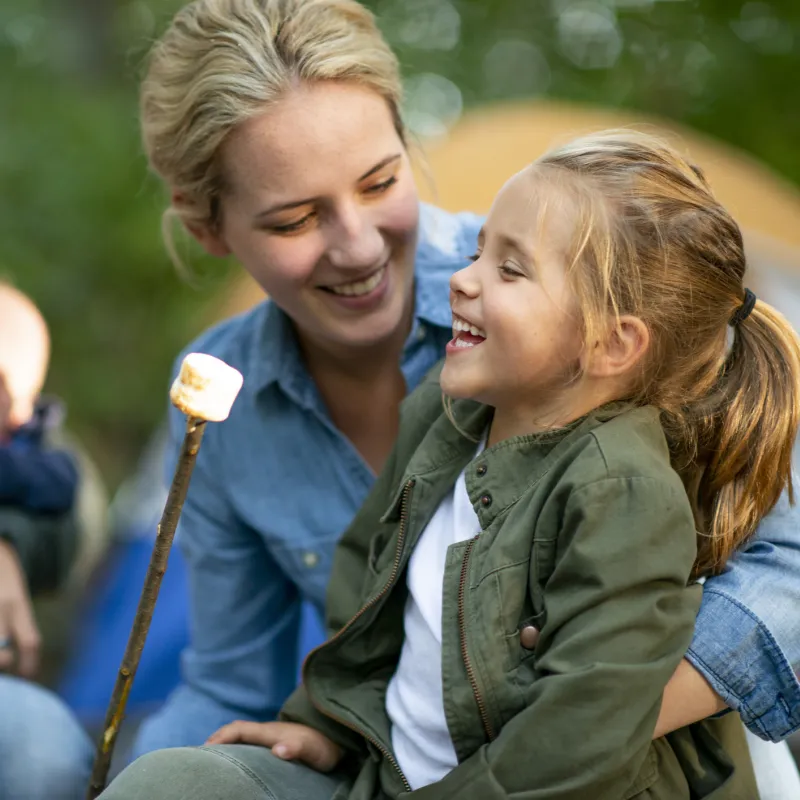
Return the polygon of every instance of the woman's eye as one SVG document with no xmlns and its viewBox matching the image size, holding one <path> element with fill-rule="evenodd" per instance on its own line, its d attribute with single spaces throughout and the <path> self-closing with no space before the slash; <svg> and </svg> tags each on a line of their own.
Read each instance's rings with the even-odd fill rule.
<svg viewBox="0 0 800 800">
<path fill-rule="evenodd" d="M 293 233 L 302 230 L 313 217 L 314 213 L 313 212 L 294 222 L 281 225 L 276 225 L 270 226 L 270 231 L 281 234 Z"/>
<path fill-rule="evenodd" d="M 380 194 L 386 191 L 397 182 L 397 176 L 391 176 L 391 177 L 377 184 L 372 185 L 363 191 L 367 194 Z"/>
</svg>

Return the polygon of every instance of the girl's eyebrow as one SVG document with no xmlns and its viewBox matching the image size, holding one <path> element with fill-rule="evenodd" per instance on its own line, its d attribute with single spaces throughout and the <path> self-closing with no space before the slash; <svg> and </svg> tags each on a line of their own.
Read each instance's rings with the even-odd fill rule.
<svg viewBox="0 0 800 800">
<path fill-rule="evenodd" d="M 516 251 L 523 259 L 528 260 L 533 263 L 534 259 L 532 254 L 521 240 L 507 233 L 500 232 L 496 234 L 496 237 L 505 248 Z M 486 234 L 486 229 L 484 225 L 480 230 L 477 237 L 478 242 L 485 240 Z"/>
<path fill-rule="evenodd" d="M 281 211 L 289 210 L 313 203 L 320 198 L 313 197 L 272 206 L 259 212 L 255 216 L 255 221 Z M 402 153 L 396 153 L 383 159 L 358 178 L 357 182 L 361 182 L 402 157 Z"/>
</svg>

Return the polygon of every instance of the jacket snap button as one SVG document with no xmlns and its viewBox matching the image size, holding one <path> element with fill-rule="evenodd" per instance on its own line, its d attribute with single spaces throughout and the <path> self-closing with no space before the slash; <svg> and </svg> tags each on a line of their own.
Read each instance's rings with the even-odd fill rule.
<svg viewBox="0 0 800 800">
<path fill-rule="evenodd" d="M 482 464 L 477 467 L 476 471 L 477 475 L 481 477 L 485 475 L 487 471 L 487 469 L 486 465 Z"/>
<path fill-rule="evenodd" d="M 523 647 L 528 650 L 533 650 L 537 643 L 539 636 L 539 632 L 536 627 L 529 625 L 522 628 L 520 632 L 520 642 Z"/>
<path fill-rule="evenodd" d="M 485 507 L 489 507 L 492 503 L 492 498 L 490 494 L 486 494 L 482 496 L 480 500 L 481 504 Z"/>
</svg>

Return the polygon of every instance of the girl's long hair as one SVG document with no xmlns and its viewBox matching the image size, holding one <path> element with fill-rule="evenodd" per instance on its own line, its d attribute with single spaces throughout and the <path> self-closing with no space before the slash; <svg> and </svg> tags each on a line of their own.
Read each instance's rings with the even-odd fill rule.
<svg viewBox="0 0 800 800">
<path fill-rule="evenodd" d="M 740 227 L 714 197 L 701 171 L 681 157 L 670 145 L 650 135 L 624 129 L 581 138 L 542 157 L 533 167 L 569 195 L 577 215 L 575 243 L 568 259 L 570 277 L 580 305 L 586 344 L 609 337 L 622 314 L 637 315 L 649 328 L 651 343 L 631 386 L 630 401 L 659 407 L 676 468 L 685 480 L 699 528 L 697 573 L 714 573 L 749 536 L 785 490 L 791 495 L 792 452 L 800 414 L 800 339 L 782 315 L 760 300 L 742 322 L 735 318 L 745 299 L 746 260 Z"/>
</svg>

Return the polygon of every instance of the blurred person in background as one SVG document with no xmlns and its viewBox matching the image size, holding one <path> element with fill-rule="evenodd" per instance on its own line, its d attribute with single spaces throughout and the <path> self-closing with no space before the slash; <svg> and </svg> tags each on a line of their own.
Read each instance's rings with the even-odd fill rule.
<svg viewBox="0 0 800 800">
<path fill-rule="evenodd" d="M 302 599 L 322 609 L 334 546 L 366 496 L 394 443 L 402 400 L 441 357 L 452 334 L 448 292 L 449 277 L 474 253 L 481 219 L 471 214 L 454 215 L 419 203 L 399 110 L 401 91 L 397 62 L 365 9 L 351 0 L 198 0 L 184 8 L 154 48 L 142 94 L 142 125 L 150 163 L 172 193 L 170 211 L 212 256 L 235 256 L 272 299 L 206 333 L 189 347 L 218 356 L 243 372 L 246 382 L 228 421 L 207 430 L 178 532 L 189 570 L 192 640 L 182 660 L 183 681 L 163 709 L 143 726 L 135 752 L 202 743 L 215 729 L 236 718 L 261 721 L 272 718 L 294 686 Z M 708 580 L 691 650 L 666 690 L 657 736 L 731 707 L 760 738 L 781 741 L 800 724 L 800 688 L 792 666 L 800 664 L 800 634 L 789 613 L 800 601 L 800 553 L 795 543 L 800 514 L 784 498 L 750 545 L 735 557 L 728 572 Z M 755 766 L 762 775 L 782 773 L 783 800 L 800 796 L 797 777 L 785 747 L 768 746 Z M 147 756 L 141 767 L 152 770 L 160 785 L 169 786 L 182 765 L 181 752 Z M 174 414 L 173 444 L 182 437 L 184 421 Z"/>
<path fill-rule="evenodd" d="M 65 584 L 80 548 L 81 531 L 77 511 L 81 474 L 79 457 L 59 442 L 63 412 L 57 400 L 39 397 L 48 368 L 50 343 L 46 325 L 33 302 L 8 284 L 0 283 L 0 800 L 69 800 L 82 797 L 88 780 L 93 750 L 87 736 L 58 696 L 34 682 L 40 667 L 41 638 L 33 609 L 32 596 L 54 592 Z"/>
</svg>

